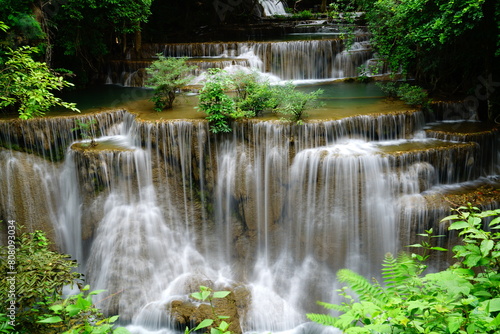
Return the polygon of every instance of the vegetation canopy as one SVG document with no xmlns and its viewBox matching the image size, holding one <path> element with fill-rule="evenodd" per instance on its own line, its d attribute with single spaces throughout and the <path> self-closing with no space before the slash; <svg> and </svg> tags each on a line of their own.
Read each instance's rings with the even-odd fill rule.
<svg viewBox="0 0 500 334">
<path fill-rule="evenodd" d="M 154 88 L 154 96 L 151 98 L 155 105 L 155 110 L 159 111 L 172 108 L 176 96 L 176 92 L 189 83 L 193 78 L 187 74 L 196 68 L 196 66 L 188 65 L 186 62 L 187 58 L 178 58 L 166 57 L 161 54 L 158 54 L 158 60 L 154 61 L 146 70 L 148 77 L 146 84 L 149 87 Z"/>
<path fill-rule="evenodd" d="M 0 61 L 0 109 L 5 110 L 18 110 L 20 119 L 27 119 L 39 116 L 43 116 L 49 109 L 55 106 L 60 106 L 78 112 L 77 104 L 64 102 L 61 98 L 56 97 L 53 92 L 73 85 L 53 71 L 44 63 L 35 61 L 30 55 L 36 51 L 35 47 L 23 46 L 16 50 L 10 49 Z"/>
</svg>

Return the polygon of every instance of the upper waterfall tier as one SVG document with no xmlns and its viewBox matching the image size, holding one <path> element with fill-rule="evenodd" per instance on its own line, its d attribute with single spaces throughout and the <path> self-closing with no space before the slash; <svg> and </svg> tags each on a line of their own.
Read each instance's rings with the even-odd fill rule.
<svg viewBox="0 0 500 334">
<path fill-rule="evenodd" d="M 246 68 L 274 75 L 280 80 L 314 80 L 335 79 L 358 76 L 359 66 L 366 64 L 374 56 L 369 41 L 364 37 L 359 37 L 346 51 L 344 41 L 340 39 L 317 39 L 305 40 L 256 42 L 258 41 L 238 42 L 189 43 L 165 44 L 147 44 L 143 46 L 141 57 L 145 59 L 152 59 L 158 54 L 162 54 L 167 57 L 180 57 L 197 58 L 190 61 L 206 67 L 231 68 Z M 135 62 L 133 68 L 127 61 L 123 61 L 122 72 L 118 73 L 116 60 L 108 71 L 107 83 L 116 83 L 137 86 L 142 85 L 143 76 L 140 69 L 147 64 Z M 119 78 L 135 77 L 139 80 L 124 80 Z M 211 63 L 207 60 L 214 61 L 218 59 L 219 63 Z"/>
</svg>

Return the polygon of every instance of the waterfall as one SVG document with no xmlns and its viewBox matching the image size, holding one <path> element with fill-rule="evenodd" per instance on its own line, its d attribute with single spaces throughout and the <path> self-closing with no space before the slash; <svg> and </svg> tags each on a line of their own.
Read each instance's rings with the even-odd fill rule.
<svg viewBox="0 0 500 334">
<path fill-rule="evenodd" d="M 280 0 L 259 0 L 260 3 L 264 9 L 265 16 L 281 15 L 285 15 L 287 14 L 284 6 L 282 1 Z"/>
<path fill-rule="evenodd" d="M 330 80 L 351 77 L 356 77 L 359 73 L 359 67 L 368 63 L 373 57 L 373 52 L 366 36 L 358 36 L 349 50 L 345 50 L 344 41 L 337 38 L 266 42 L 251 41 L 247 42 L 180 43 L 170 44 L 154 44 L 144 45 L 142 57 L 151 61 L 158 53 L 162 53 L 165 57 L 188 57 L 188 63 L 197 65 L 198 69 L 191 74 L 198 75 L 209 68 L 222 68 L 231 71 L 239 69 L 248 70 L 256 70 L 268 76 L 272 75 L 277 81 L 296 80 Z M 144 67 L 148 66 L 148 62 L 123 60 L 110 62 L 106 81 L 127 86 L 143 86 L 145 77 Z"/>
<path fill-rule="evenodd" d="M 178 305 L 197 307 L 188 296 L 202 285 L 233 292 L 237 308 L 239 329 L 243 332 L 317 331 L 306 320 L 305 313 L 323 311 L 314 303 L 318 300 L 336 301 L 338 285 L 334 278 L 337 270 L 346 267 L 376 278 L 385 252 L 398 252 L 403 245 L 415 243 L 414 236 L 433 224 L 447 212 L 449 205 L 439 195 L 469 182 L 482 182 L 492 168 L 482 170 L 476 167 L 486 161 L 492 163 L 491 153 L 484 149 L 497 144 L 496 130 L 479 137 L 443 139 L 415 137 L 414 133 L 422 133 L 424 115 L 417 111 L 354 116 L 337 120 L 308 122 L 302 125 L 271 121 L 253 120 L 234 122 L 232 134 L 214 136 L 204 120 L 182 120 L 144 121 L 125 111 L 97 115 L 27 121 L 0 121 L 2 131 L 0 155 L 0 219 L 14 219 L 32 229 L 44 229 L 60 249 L 78 259 L 92 289 L 106 289 L 98 304 L 108 314 L 120 314 L 121 321 L 135 334 L 175 333 L 187 320 L 176 312 Z M 87 140 L 78 140 L 72 128 L 76 119 L 93 119 L 100 120 L 96 131 L 98 146 L 89 149 Z M 431 135 L 438 130 L 424 129 Z"/>
</svg>

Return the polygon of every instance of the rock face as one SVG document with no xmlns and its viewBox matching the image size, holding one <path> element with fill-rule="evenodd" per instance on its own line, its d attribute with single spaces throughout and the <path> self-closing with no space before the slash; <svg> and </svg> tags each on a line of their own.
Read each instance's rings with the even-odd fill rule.
<svg viewBox="0 0 500 334">
<path fill-rule="evenodd" d="M 185 327 L 193 328 L 206 319 L 214 319 L 214 324 L 207 328 L 217 327 L 221 320 L 217 319 L 218 316 L 228 317 L 225 321 L 230 324 L 228 330 L 236 334 L 241 334 L 242 331 L 240 323 L 240 319 L 244 318 L 244 314 L 249 304 L 249 291 L 242 286 L 222 288 L 221 290 L 232 292 L 224 298 L 216 299 L 212 299 L 212 305 L 208 302 L 201 303 L 197 300 L 191 297 L 187 300 L 174 300 L 167 306 L 167 313 L 171 316 L 174 327 L 184 330 Z"/>
</svg>

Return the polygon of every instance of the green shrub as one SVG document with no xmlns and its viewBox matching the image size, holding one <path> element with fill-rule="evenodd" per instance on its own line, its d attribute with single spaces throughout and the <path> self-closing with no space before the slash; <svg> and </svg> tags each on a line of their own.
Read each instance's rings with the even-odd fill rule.
<svg viewBox="0 0 500 334">
<path fill-rule="evenodd" d="M 385 83 L 379 83 L 377 84 L 387 96 L 394 98 L 399 98 L 407 104 L 413 107 L 419 106 L 423 108 L 428 108 L 430 100 L 426 91 L 421 87 L 415 85 L 411 85 L 407 83 L 402 83 L 389 82 Z"/>
<path fill-rule="evenodd" d="M 407 104 L 411 106 L 416 106 L 427 107 L 429 103 L 428 93 L 422 88 L 418 86 L 410 85 L 405 83 L 399 86 L 397 94 L 399 98 Z"/>
<path fill-rule="evenodd" d="M 307 20 L 311 19 L 315 16 L 314 15 L 310 10 L 303 10 L 302 12 L 296 13 L 292 15 L 292 18 L 296 19 Z"/>
<path fill-rule="evenodd" d="M 283 86 L 272 86 L 268 81 L 260 82 L 257 73 L 250 73 L 238 72 L 231 75 L 220 69 L 209 69 L 207 76 L 207 81 L 200 92 L 198 108 L 206 113 L 210 124 L 210 130 L 215 133 L 232 131 L 228 123 L 232 120 L 244 117 L 254 117 L 259 116 L 266 111 L 270 111 L 282 115 L 284 120 L 301 123 L 307 115 L 306 111 L 323 105 L 317 99 L 324 91 L 320 90 L 310 93 L 305 93 L 298 91 L 293 83 L 288 83 Z M 235 97 L 230 97 L 226 92 L 234 89 Z"/>
<path fill-rule="evenodd" d="M 226 72 L 220 69 L 214 68 L 208 70 L 207 75 L 207 80 L 203 87 L 200 91 L 198 108 L 207 114 L 206 118 L 210 124 L 210 131 L 216 133 L 231 132 L 230 121 L 243 116 L 237 112 L 236 105 L 233 99 L 226 94 L 227 91 L 233 88 L 232 82 Z"/>
<path fill-rule="evenodd" d="M 423 275 L 428 254 L 401 254 L 395 259 L 391 254 L 387 254 L 383 264 L 382 274 L 384 287 L 378 281 L 372 282 L 348 269 L 340 270 L 337 274 L 339 281 L 348 284 L 339 292 L 347 301 L 341 304 L 319 303 L 328 309 L 339 311 L 341 315 L 335 316 L 324 314 L 307 314 L 310 319 L 321 324 L 339 328 L 347 334 L 352 333 L 447 333 L 452 334 L 497 333 L 500 325 L 500 232 L 495 232 L 500 226 L 500 209 L 482 212 L 470 205 L 456 209 L 456 214 L 447 217 L 442 221 L 453 221 L 448 230 L 457 230 L 464 241 L 452 249 L 457 262 L 444 271 Z M 434 237 L 431 230 L 423 234 L 428 240 L 421 244 L 411 245 L 428 251 L 444 249 L 431 246 L 430 239 Z M 483 218 L 497 216 L 489 222 L 487 230 L 483 229 Z M 347 286 L 358 295 L 358 302 L 348 293 Z"/>
<path fill-rule="evenodd" d="M 0 110 L 12 110 L 19 113 L 19 118 L 23 119 L 27 119 L 44 115 L 51 107 L 60 106 L 79 113 L 75 103 L 68 103 L 59 98 L 54 95 L 53 91 L 59 91 L 66 87 L 74 86 L 49 68 L 46 63 L 38 62 L 32 59 L 31 54 L 39 51 L 35 48 L 27 46 L 23 46 L 14 51 L 9 49 L 5 58 L 0 58 Z"/>
<path fill-rule="evenodd" d="M 186 74 L 197 67 L 186 64 L 187 58 L 177 58 L 165 57 L 161 54 L 157 54 L 159 59 L 153 62 L 146 70 L 148 77 L 146 81 L 146 86 L 149 87 L 154 88 L 154 94 L 151 99 L 155 105 L 155 110 L 159 112 L 165 109 L 172 109 L 176 96 L 176 92 L 189 83 L 192 78 Z"/>
<path fill-rule="evenodd" d="M 237 108 L 243 112 L 248 117 L 253 117 L 260 116 L 265 111 L 273 110 L 277 104 L 276 92 L 268 81 L 260 82 L 256 72 L 248 73 L 241 71 L 239 71 L 229 76 L 236 91 L 236 96 L 235 100 Z"/>
<path fill-rule="evenodd" d="M 0 272 L 5 273 L 16 273 L 11 275 L 3 275 L 0 279 L 0 299 L 10 307 L 12 305 L 16 307 L 15 316 L 15 327 L 18 333 L 44 333 L 42 325 L 36 323 L 38 316 L 47 312 L 49 303 L 62 294 L 63 286 L 79 284 L 82 275 L 74 271 L 77 265 L 75 261 L 70 260 L 70 256 L 60 254 L 49 249 L 49 242 L 43 232 L 37 231 L 31 233 L 21 232 L 14 238 L 10 231 L 15 231 L 15 226 L 9 223 L 9 239 L 7 245 L 0 247 Z M 15 287 L 15 294 L 11 291 Z"/>
<path fill-rule="evenodd" d="M 88 285 L 83 288 L 81 292 L 75 295 L 72 295 L 63 300 L 56 300 L 53 304 L 48 307 L 51 312 L 42 316 L 36 323 L 45 324 L 59 333 L 68 334 L 103 334 L 107 333 L 120 334 L 130 334 L 128 330 L 122 327 L 113 328 L 118 316 L 113 316 L 106 319 L 99 309 L 93 305 L 92 297 L 102 292 L 104 290 L 99 290 L 86 293 L 89 289 Z"/>
<path fill-rule="evenodd" d="M 320 89 L 314 92 L 306 93 L 296 90 L 295 84 L 289 83 L 285 84 L 287 85 L 275 87 L 274 93 L 277 101 L 277 107 L 275 108 L 275 112 L 283 116 L 285 120 L 294 122 L 301 124 L 307 115 L 306 111 L 312 109 L 320 107 L 322 103 L 318 101 L 318 97 L 324 92 Z"/>
</svg>

